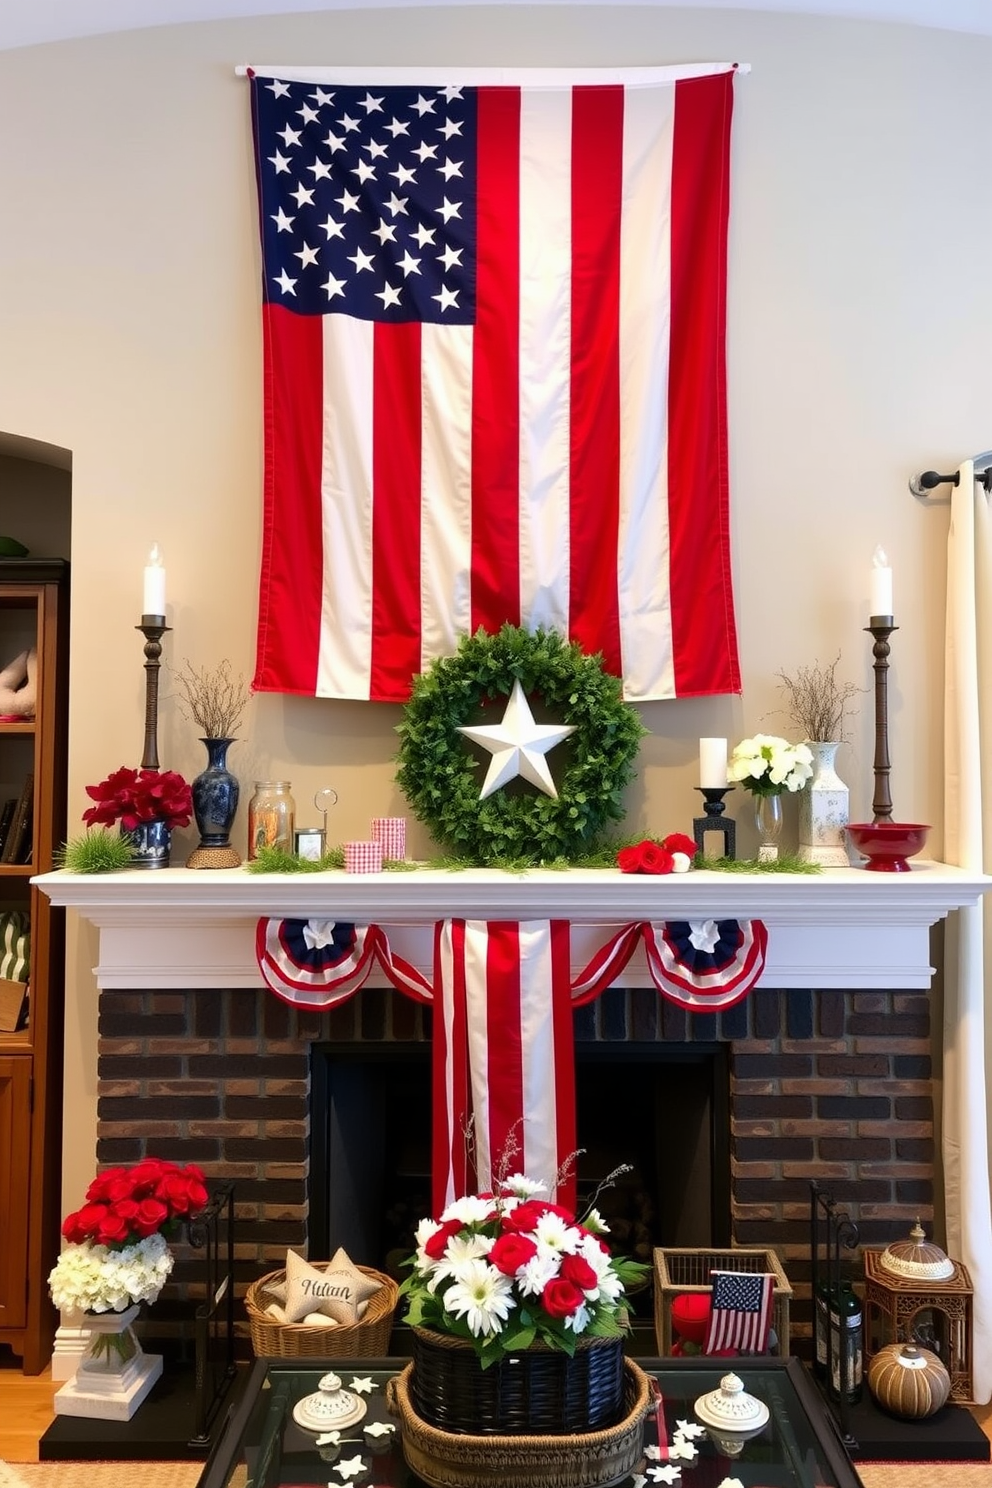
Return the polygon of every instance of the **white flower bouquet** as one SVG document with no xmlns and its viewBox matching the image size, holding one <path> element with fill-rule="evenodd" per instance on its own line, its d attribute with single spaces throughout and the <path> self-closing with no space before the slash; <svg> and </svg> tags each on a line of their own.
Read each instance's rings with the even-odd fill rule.
<svg viewBox="0 0 992 1488">
<path fill-rule="evenodd" d="M 66 1245 L 48 1279 L 53 1304 L 60 1309 L 100 1313 L 123 1311 L 134 1303 L 155 1302 L 173 1267 L 173 1256 L 164 1237 L 158 1232 L 117 1250 L 87 1241 Z"/>
<path fill-rule="evenodd" d="M 768 796 L 800 790 L 813 775 L 813 756 L 806 744 L 791 744 L 782 737 L 759 734 L 743 740 L 734 747 L 727 768 L 728 780 L 737 783 L 756 796 Z"/>
<path fill-rule="evenodd" d="M 647 1270 L 641 1263 L 612 1257 L 603 1237 L 608 1228 L 595 1208 L 578 1221 L 567 1209 L 538 1197 L 546 1186 L 517 1173 L 498 1184 L 495 1195 L 467 1196 L 452 1202 L 438 1219 L 422 1219 L 416 1233 L 417 1250 L 408 1262 L 413 1272 L 399 1287 L 408 1300 L 405 1322 L 470 1341 L 484 1367 L 539 1341 L 571 1355 L 580 1335 L 617 1339 L 628 1330 L 625 1287 L 641 1279 Z"/>
</svg>

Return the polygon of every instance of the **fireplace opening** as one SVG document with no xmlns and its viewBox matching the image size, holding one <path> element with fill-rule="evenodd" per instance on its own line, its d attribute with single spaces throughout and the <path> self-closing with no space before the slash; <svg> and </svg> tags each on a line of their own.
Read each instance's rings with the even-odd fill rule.
<svg viewBox="0 0 992 1488">
<path fill-rule="evenodd" d="M 725 1044 L 589 1043 L 576 1046 L 578 1158 L 577 1172 L 580 1207 L 590 1201 L 599 1181 L 622 1163 L 631 1168 L 595 1199 L 617 1250 L 650 1262 L 654 1246 L 726 1247 L 730 1238 L 729 1061 Z M 407 1273 L 400 1263 L 413 1251 L 416 1224 L 431 1211 L 431 1053 L 429 1043 L 351 1043 L 312 1045 L 309 1247 L 312 1258 L 327 1258 L 341 1245 L 355 1260 L 402 1279 Z M 650 1316 L 650 1295 L 635 1311 Z"/>
</svg>

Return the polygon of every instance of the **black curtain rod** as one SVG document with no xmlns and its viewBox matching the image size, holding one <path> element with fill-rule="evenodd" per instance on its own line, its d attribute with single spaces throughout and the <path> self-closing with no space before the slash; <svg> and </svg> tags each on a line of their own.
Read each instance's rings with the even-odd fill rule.
<svg viewBox="0 0 992 1488">
<path fill-rule="evenodd" d="M 923 497 L 940 485 L 947 484 L 954 486 L 959 484 L 959 471 L 944 475 L 932 470 L 927 470 L 910 477 L 909 488 L 914 496 Z M 992 451 L 987 451 L 974 457 L 974 466 L 985 466 L 983 470 L 976 468 L 974 477 L 982 486 L 987 495 L 992 494 Z"/>
</svg>

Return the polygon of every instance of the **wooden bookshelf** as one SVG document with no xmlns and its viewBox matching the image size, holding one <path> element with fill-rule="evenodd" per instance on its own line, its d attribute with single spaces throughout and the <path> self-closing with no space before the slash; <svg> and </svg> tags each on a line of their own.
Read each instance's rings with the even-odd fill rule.
<svg viewBox="0 0 992 1488">
<path fill-rule="evenodd" d="M 0 723 L 0 800 L 25 800 L 25 826 L 14 862 L 0 860 L 0 910 L 26 913 L 30 927 L 30 967 L 27 1024 L 12 1032 L 0 1031 L 0 1343 L 8 1344 L 27 1374 L 38 1374 L 50 1360 L 57 1316 L 48 1295 L 47 1277 L 59 1251 L 64 1010 L 64 915 L 31 882 L 32 875 L 49 870 L 65 835 L 67 765 L 68 564 L 60 560 L 0 559 L 0 666 L 32 646 L 37 651 L 37 695 L 33 720 Z M 25 783 L 32 780 L 29 814 Z"/>
</svg>

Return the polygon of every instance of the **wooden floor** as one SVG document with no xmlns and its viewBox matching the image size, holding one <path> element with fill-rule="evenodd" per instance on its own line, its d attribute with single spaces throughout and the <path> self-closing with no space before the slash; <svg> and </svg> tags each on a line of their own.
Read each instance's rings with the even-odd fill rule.
<svg viewBox="0 0 992 1488">
<path fill-rule="evenodd" d="M 52 1381 L 49 1369 L 39 1376 L 26 1376 L 21 1373 L 16 1360 L 0 1349 L 0 1461 L 19 1462 L 38 1461 L 38 1442 L 54 1417 L 53 1398 L 62 1381 Z M 973 1414 L 986 1433 L 992 1436 L 992 1404 L 973 1408 Z"/>
</svg>

